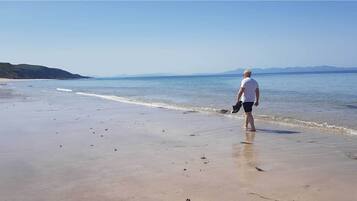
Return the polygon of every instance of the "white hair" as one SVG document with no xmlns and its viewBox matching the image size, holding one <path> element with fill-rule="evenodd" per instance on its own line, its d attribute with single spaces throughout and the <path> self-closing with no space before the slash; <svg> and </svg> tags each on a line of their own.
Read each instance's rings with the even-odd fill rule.
<svg viewBox="0 0 357 201">
<path fill-rule="evenodd" d="M 249 78 L 251 76 L 252 72 L 250 69 L 245 69 L 243 73 L 243 74 L 248 76 Z"/>
</svg>

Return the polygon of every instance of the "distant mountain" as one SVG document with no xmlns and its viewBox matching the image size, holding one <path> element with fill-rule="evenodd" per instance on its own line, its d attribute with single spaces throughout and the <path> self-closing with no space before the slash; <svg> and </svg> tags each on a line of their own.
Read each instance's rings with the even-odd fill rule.
<svg viewBox="0 0 357 201">
<path fill-rule="evenodd" d="M 327 72 L 325 73 L 332 72 L 357 72 L 357 67 L 345 67 L 325 66 L 313 66 L 309 67 L 294 67 L 274 68 L 252 68 L 252 70 L 254 74 L 261 74 L 280 73 L 322 73 Z M 219 74 L 240 74 L 244 71 L 243 67 L 238 69 L 221 73 Z"/>
<path fill-rule="evenodd" d="M 51 68 L 44 66 L 37 65 L 21 64 L 15 65 L 8 63 L 0 63 L 0 78 L 19 79 L 68 79 L 89 78 L 78 74 L 73 74 L 69 72 L 56 68 Z"/>
</svg>

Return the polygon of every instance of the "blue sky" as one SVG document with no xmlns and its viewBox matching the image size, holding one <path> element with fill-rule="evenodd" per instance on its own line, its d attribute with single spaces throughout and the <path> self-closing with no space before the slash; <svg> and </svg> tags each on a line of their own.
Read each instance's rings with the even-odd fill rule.
<svg viewBox="0 0 357 201">
<path fill-rule="evenodd" d="M 78 73 L 90 75 L 108 76 L 122 74 L 156 73 L 160 72 L 186 74 L 204 72 L 220 72 L 245 67 L 274 67 L 297 66 L 332 65 L 350 67 L 357 67 L 357 2 L 131 2 L 0 2 L 0 45 L 0 61 L 15 63 L 24 63 L 39 64 L 62 68 Z"/>
</svg>

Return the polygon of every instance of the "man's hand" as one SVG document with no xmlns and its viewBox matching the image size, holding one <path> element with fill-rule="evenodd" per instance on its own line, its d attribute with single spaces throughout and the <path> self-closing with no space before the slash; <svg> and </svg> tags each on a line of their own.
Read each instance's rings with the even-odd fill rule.
<svg viewBox="0 0 357 201">
<path fill-rule="evenodd" d="M 237 98 L 237 101 L 241 101 L 240 100 L 244 92 L 244 88 L 241 87 L 239 90 Z"/>
<path fill-rule="evenodd" d="M 259 88 L 256 88 L 255 92 L 256 94 L 256 99 L 255 106 L 258 106 L 259 105 L 260 95 Z"/>
</svg>

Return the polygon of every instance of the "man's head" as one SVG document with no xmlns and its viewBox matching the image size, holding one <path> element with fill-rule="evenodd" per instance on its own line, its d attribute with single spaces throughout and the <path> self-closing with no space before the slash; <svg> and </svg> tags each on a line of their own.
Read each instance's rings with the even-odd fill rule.
<svg viewBox="0 0 357 201">
<path fill-rule="evenodd" d="M 243 76 L 244 78 L 251 77 L 252 71 L 250 69 L 246 69 L 245 71 L 244 69 Z"/>
</svg>

